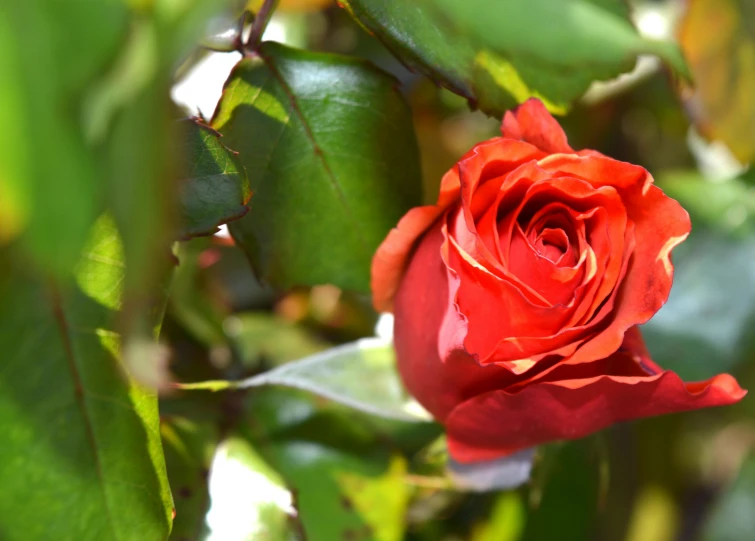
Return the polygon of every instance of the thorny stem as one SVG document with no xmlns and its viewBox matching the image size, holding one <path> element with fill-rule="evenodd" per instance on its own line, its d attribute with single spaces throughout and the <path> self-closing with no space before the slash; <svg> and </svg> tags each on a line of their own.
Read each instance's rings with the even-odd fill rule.
<svg viewBox="0 0 755 541">
<path fill-rule="evenodd" d="M 279 0 L 264 0 L 263 4 L 255 15 L 251 30 L 248 38 L 243 45 L 243 54 L 246 56 L 253 55 L 261 42 L 263 33 L 267 26 L 275 8 Z"/>
</svg>

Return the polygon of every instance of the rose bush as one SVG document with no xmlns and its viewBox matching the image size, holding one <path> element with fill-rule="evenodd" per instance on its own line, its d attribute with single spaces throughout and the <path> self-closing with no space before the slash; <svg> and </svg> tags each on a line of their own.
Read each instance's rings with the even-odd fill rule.
<svg viewBox="0 0 755 541">
<path fill-rule="evenodd" d="M 550 440 L 580 438 L 618 421 L 736 402 L 746 394 L 731 376 L 722 374 L 703 382 L 685 383 L 673 372 L 662 370 L 649 358 L 637 325 L 646 322 L 667 301 L 672 281 L 671 250 L 689 235 L 689 216 L 677 202 L 665 196 L 645 169 L 588 150 L 576 152 L 570 148 L 563 130 L 538 100 L 531 100 L 504 116 L 501 136 L 476 145 L 443 177 L 437 205 L 412 209 L 387 236 L 372 261 L 372 287 L 376 309 L 395 313 L 395 344 L 400 372 L 409 391 L 446 427 L 450 453 L 460 463 L 496 458 Z"/>
</svg>

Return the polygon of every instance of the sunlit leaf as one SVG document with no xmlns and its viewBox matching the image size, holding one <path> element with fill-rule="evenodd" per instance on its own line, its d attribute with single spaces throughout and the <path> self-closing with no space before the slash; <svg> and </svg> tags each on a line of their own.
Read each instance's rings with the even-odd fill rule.
<svg viewBox="0 0 755 541">
<path fill-rule="evenodd" d="M 122 245 L 111 220 L 101 217 L 76 270 L 76 283 L 52 280 L 33 271 L 17 253 L 3 253 L 3 260 L 10 263 L 0 274 L 0 424 L 3 428 L 3 443 L 0 447 L 0 477 L 3 489 L 0 499 L 0 528 L 3 538 L 28 540 L 71 539 L 114 539 L 125 540 L 165 539 L 170 529 L 172 505 L 159 433 L 156 395 L 129 380 L 119 363 L 120 337 L 116 332 L 115 323 L 123 272 Z"/>
<path fill-rule="evenodd" d="M 750 163 L 755 157 L 755 11 L 750 0 L 692 0 L 687 3 L 687 11 L 680 28 L 680 44 L 687 58 L 695 80 L 694 92 L 689 92 L 686 101 L 687 108 L 702 133 L 712 140 L 719 140 L 725 143 L 737 158 L 744 163 Z"/>
<path fill-rule="evenodd" d="M 306 541 L 300 536 L 291 495 L 280 475 L 269 466 L 257 450 L 244 439 L 232 436 L 221 444 L 214 458 L 210 481 L 212 504 L 207 520 L 213 538 L 224 539 L 279 541 Z"/>
<path fill-rule="evenodd" d="M 471 541 L 517 541 L 523 532 L 526 519 L 526 507 L 521 495 L 516 492 L 506 492 L 498 497 L 492 509 L 490 519 L 474 528 Z"/>
<path fill-rule="evenodd" d="M 279 0 L 278 5 L 276 9 L 282 12 L 307 12 L 316 11 L 328 7 L 332 5 L 332 0 Z M 248 0 L 247 9 L 256 13 L 265 1 L 263 0 Z"/>
<path fill-rule="evenodd" d="M 473 0 L 469 2 L 420 0 L 412 2 L 383 2 L 376 0 L 347 0 L 342 3 L 362 25 L 375 35 L 409 67 L 424 74 L 450 90 L 467 98 L 471 105 L 495 116 L 532 96 L 540 98 L 552 112 L 563 113 L 595 80 L 608 79 L 631 69 L 638 53 L 659 54 L 680 73 L 686 73 L 683 59 L 673 44 L 646 40 L 639 37 L 626 16 L 626 11 L 618 0 L 597 1 L 577 0 L 523 2 L 516 0 Z"/>
<path fill-rule="evenodd" d="M 249 214 L 228 226 L 237 243 L 248 253 L 258 274 L 266 281 L 280 287 L 329 283 L 348 289 L 368 291 L 371 257 L 380 242 L 408 208 L 420 202 L 421 181 L 417 145 L 408 107 L 398 91 L 394 79 L 367 62 L 341 56 L 300 51 L 271 42 L 263 43 L 255 57 L 243 59 L 232 72 L 211 125 L 224 134 L 224 142 L 239 152 L 254 193 Z"/>
</svg>

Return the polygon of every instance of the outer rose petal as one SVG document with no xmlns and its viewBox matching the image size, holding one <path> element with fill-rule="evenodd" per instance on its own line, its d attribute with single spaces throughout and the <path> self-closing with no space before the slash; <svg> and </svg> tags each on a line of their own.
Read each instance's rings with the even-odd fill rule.
<svg viewBox="0 0 755 541">
<path fill-rule="evenodd" d="M 665 371 L 655 375 L 600 375 L 612 362 L 620 367 L 609 372 L 622 372 L 624 368 L 631 373 L 638 374 L 636 361 L 624 350 L 605 360 L 581 365 L 563 365 L 550 372 L 543 380 L 522 385 L 518 392 L 499 390 L 479 395 L 465 402 L 453 410 L 446 421 L 450 454 L 459 462 L 474 462 L 496 458 L 549 441 L 580 438 L 620 421 L 735 403 L 746 394 L 729 374 L 721 374 L 703 382 L 685 383 L 673 372 Z M 575 370 L 574 379 L 558 379 L 559 375 L 566 376 L 569 370 Z"/>
<path fill-rule="evenodd" d="M 465 400 L 480 393 L 505 387 L 514 381 L 514 376 L 507 369 L 495 366 L 482 367 L 459 345 L 465 330 L 463 319 L 459 318 L 452 299 L 452 290 L 458 283 L 453 283 L 440 254 L 444 239 L 441 229 L 442 223 L 437 223 L 425 236 L 412 257 L 395 298 L 395 334 L 394 338 L 399 370 L 407 389 L 437 419 L 442 422 L 451 410 Z"/>
<path fill-rule="evenodd" d="M 528 142 L 549 153 L 573 153 L 572 148 L 568 145 L 567 138 L 562 128 L 547 110 L 539 99 L 531 98 L 512 111 L 506 111 L 501 128 L 502 135 L 506 138 L 516 139 Z"/>
</svg>

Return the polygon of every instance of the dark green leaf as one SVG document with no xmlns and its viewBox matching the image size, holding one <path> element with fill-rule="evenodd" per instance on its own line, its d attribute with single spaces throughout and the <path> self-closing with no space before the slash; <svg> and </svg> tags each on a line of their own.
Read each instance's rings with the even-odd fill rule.
<svg viewBox="0 0 755 541">
<path fill-rule="evenodd" d="M 591 539 L 595 530 L 597 513 L 602 486 L 601 473 L 601 457 L 594 437 L 586 440 L 556 444 L 545 448 L 545 457 L 541 461 L 539 470 L 536 474 L 530 489 L 530 508 L 524 535 L 521 539 L 525 541 L 549 541 L 561 537 L 564 532 L 564 525 L 568 525 L 568 533 L 575 539 Z"/>
<path fill-rule="evenodd" d="M 0 424 L 3 428 L 3 442 L 0 446 L 0 537 L 7 540 L 92 539 L 134 540 L 165 539 L 170 531 L 172 504 L 159 435 L 156 396 L 128 379 L 119 363 L 120 339 L 114 329 L 123 275 L 123 248 L 113 222 L 105 216 L 99 220 L 76 270 L 76 282 L 56 282 L 31 271 L 21 257 L 10 258 L 0 277 Z"/>
<path fill-rule="evenodd" d="M 471 105 L 495 116 L 532 96 L 540 98 L 552 112 L 563 113 L 588 87 L 592 81 L 610 78 L 629 70 L 639 53 L 658 54 L 683 75 L 686 69 L 682 56 L 673 44 L 641 39 L 627 19 L 618 0 L 565 0 L 561 2 L 509 0 L 440 1 L 386 2 L 371 0 L 344 0 L 346 8 L 408 66 L 435 80 L 443 86 L 469 99 Z"/>
<path fill-rule="evenodd" d="M 229 225 L 232 235 L 248 254 L 259 275 L 267 282 L 281 287 L 330 283 L 349 289 L 368 291 L 371 258 L 378 245 L 407 209 L 419 203 L 421 183 L 417 145 L 408 107 L 398 91 L 395 80 L 365 61 L 334 55 L 304 52 L 270 42 L 262 44 L 257 57 L 243 59 L 231 73 L 212 125 L 224 134 L 227 145 L 239 151 L 254 193 L 249 214 Z"/>
<path fill-rule="evenodd" d="M 219 225 L 241 217 L 249 210 L 246 204 L 251 194 L 246 174 L 235 152 L 224 146 L 220 139 L 220 134 L 197 119 L 190 119 L 184 122 L 185 136 L 184 158 L 188 166 L 181 183 L 180 209 L 181 217 L 178 238 L 185 239 L 196 236 L 215 234 Z"/>
</svg>

